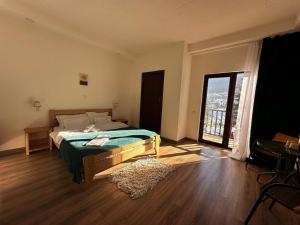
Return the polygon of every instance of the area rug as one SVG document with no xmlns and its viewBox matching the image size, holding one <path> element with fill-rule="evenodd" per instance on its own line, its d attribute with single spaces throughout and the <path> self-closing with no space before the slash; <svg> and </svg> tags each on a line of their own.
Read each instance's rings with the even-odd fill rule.
<svg viewBox="0 0 300 225">
<path fill-rule="evenodd" d="M 174 167 L 163 163 L 156 159 L 148 157 L 150 158 L 139 160 L 128 165 L 113 172 L 109 177 L 112 182 L 116 183 L 118 188 L 122 191 L 129 194 L 132 199 L 136 199 L 142 197 L 149 190 L 153 189 L 157 183 L 166 177 L 170 172 L 174 170 Z"/>
</svg>

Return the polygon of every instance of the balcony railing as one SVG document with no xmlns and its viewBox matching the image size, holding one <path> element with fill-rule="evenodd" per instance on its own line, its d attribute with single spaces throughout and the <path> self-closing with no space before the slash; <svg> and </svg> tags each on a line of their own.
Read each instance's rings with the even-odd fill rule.
<svg viewBox="0 0 300 225">
<path fill-rule="evenodd" d="M 214 135 L 219 136 L 223 136 L 225 122 L 226 112 L 227 111 L 223 110 L 207 109 L 205 113 L 204 128 L 203 132 L 206 134 Z"/>
</svg>

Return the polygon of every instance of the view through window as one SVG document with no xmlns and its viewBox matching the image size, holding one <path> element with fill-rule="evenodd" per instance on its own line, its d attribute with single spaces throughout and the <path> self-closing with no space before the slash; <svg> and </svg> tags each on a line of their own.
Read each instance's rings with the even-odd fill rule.
<svg viewBox="0 0 300 225">
<path fill-rule="evenodd" d="M 214 75 L 211 76 L 207 75 L 204 90 L 206 99 L 204 98 L 205 102 L 205 106 L 202 106 L 202 111 L 205 107 L 204 116 L 204 121 L 202 121 L 202 130 L 200 139 L 210 142 L 216 143 L 224 145 L 224 142 L 227 146 L 226 147 L 232 148 L 235 143 L 234 143 L 236 131 L 236 127 L 239 105 L 244 73 L 232 73 L 228 74 Z M 224 140 L 225 137 L 229 140 Z M 224 132 L 228 132 L 225 135 Z"/>
</svg>

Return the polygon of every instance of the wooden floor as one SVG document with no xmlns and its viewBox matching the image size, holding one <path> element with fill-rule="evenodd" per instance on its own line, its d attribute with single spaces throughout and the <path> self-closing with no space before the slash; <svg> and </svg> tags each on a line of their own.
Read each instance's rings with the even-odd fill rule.
<svg viewBox="0 0 300 225">
<path fill-rule="evenodd" d="M 203 133 L 203 140 L 207 140 L 208 141 L 217 143 L 222 144 L 223 140 L 223 137 L 218 135 L 209 134 L 207 133 Z M 228 147 L 232 149 L 235 145 L 235 143 L 234 139 L 230 138 L 229 137 Z"/>
<path fill-rule="evenodd" d="M 241 225 L 251 207 L 259 193 L 259 187 L 256 183 L 255 178 L 258 169 L 252 166 L 246 171 L 243 163 L 230 159 L 226 150 L 210 148 L 190 142 L 177 145 L 166 145 L 161 148 L 161 160 L 167 163 L 176 165 L 177 169 L 143 197 L 137 200 L 131 200 L 128 196 L 117 189 L 115 185 L 109 182 L 105 176 L 109 171 L 99 175 L 91 188 L 84 191 L 76 184 L 71 181 L 71 177 L 62 160 L 58 159 L 56 151 L 43 151 L 37 152 L 27 157 L 23 153 L 0 157 L 0 225 L 15 225 L 22 224 L 26 225 L 63 224 L 69 225 L 78 224 L 125 225 L 173 225 L 177 224 L 186 225 L 192 224 L 213 225 Z M 257 211 L 250 224 L 263 225 L 281 225 L 285 224 L 292 225 L 300 224 L 300 217 L 276 204 L 272 212 L 266 210 L 269 202 L 265 202 Z"/>
</svg>

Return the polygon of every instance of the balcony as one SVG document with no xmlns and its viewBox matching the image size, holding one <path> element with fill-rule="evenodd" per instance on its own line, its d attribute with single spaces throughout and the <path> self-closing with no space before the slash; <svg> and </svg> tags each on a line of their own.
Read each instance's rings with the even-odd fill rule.
<svg viewBox="0 0 300 225">
<path fill-rule="evenodd" d="M 226 112 L 225 110 L 207 109 L 205 112 L 205 117 L 203 131 L 203 139 L 209 141 L 217 143 L 222 143 L 225 123 Z M 228 147 L 233 149 L 234 145 L 234 135 L 235 125 L 236 121 L 234 116 L 232 120 L 231 132 Z"/>
</svg>

